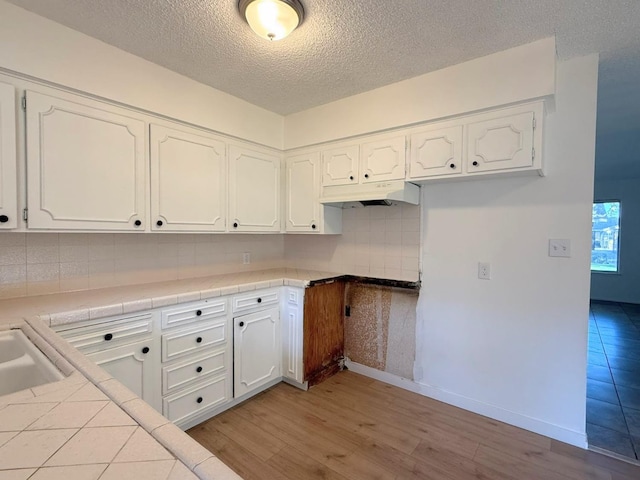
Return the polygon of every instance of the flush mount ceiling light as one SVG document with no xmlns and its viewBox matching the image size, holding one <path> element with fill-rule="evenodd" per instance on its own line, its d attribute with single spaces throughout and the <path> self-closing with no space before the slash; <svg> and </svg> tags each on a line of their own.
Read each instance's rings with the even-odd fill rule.
<svg viewBox="0 0 640 480">
<path fill-rule="evenodd" d="M 298 25 L 302 23 L 304 16 L 304 10 L 302 5 L 299 0 L 239 0 L 238 5 L 239 11 L 245 18 L 249 25 L 256 34 L 268 40 L 279 40 L 289 35 Z"/>
</svg>

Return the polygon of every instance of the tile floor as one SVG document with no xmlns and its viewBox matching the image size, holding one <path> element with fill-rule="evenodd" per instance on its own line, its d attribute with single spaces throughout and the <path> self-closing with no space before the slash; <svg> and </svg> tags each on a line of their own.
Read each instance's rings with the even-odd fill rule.
<svg viewBox="0 0 640 480">
<path fill-rule="evenodd" d="M 640 305 L 633 304 L 605 303 L 593 301 L 591 305 L 589 329 L 589 343 L 587 379 L 587 432 L 589 445 L 605 449 L 635 459 L 640 459 Z"/>
</svg>

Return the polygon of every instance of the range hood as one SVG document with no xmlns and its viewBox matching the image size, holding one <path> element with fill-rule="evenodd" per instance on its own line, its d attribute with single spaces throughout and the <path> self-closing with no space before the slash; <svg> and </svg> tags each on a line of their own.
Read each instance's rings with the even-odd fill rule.
<svg viewBox="0 0 640 480">
<path fill-rule="evenodd" d="M 320 203 L 327 205 L 342 206 L 347 203 L 359 202 L 363 205 L 388 205 L 399 202 L 418 205 L 420 196 L 420 187 L 414 184 L 406 182 L 402 180 L 395 181 L 375 182 L 358 184 L 323 186 L 321 192 Z"/>
</svg>

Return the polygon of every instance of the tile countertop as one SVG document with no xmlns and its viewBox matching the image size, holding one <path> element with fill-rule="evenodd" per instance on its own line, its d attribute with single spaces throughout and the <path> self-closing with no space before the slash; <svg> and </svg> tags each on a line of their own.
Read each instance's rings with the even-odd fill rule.
<svg viewBox="0 0 640 480">
<path fill-rule="evenodd" d="M 341 274 L 285 269 L 270 270 L 96 290 L 0 300 L 0 330 L 19 327 L 57 367 L 67 377 L 62 380 L 0 397 L 0 480 L 112 480 L 178 480 L 198 479 L 235 480 L 240 478 L 218 459 L 51 330 L 52 326 L 160 307 L 270 287 L 289 285 L 303 288 L 314 282 L 342 276 Z"/>
</svg>

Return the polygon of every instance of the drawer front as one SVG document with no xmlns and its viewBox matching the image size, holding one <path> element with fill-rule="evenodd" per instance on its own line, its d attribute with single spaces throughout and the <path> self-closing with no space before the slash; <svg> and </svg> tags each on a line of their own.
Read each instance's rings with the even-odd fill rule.
<svg viewBox="0 0 640 480">
<path fill-rule="evenodd" d="M 221 374 L 228 370 L 230 366 L 230 353 L 228 349 L 224 349 L 215 352 L 208 355 L 162 368 L 162 376 L 163 380 L 162 387 L 163 394 L 169 394 L 189 384 L 205 378 Z"/>
<path fill-rule="evenodd" d="M 231 387 L 230 380 L 228 375 L 224 375 L 214 379 L 206 384 L 174 394 L 163 399 L 163 415 L 173 422 L 178 422 L 202 410 L 217 406 L 223 405 L 231 400 Z"/>
<path fill-rule="evenodd" d="M 217 299 L 212 301 L 202 302 L 195 305 L 166 309 L 161 312 L 161 323 L 162 329 L 167 329 L 192 323 L 196 321 L 206 321 L 214 319 L 218 317 L 225 316 L 227 312 L 227 299 Z"/>
<path fill-rule="evenodd" d="M 162 335 L 162 361 L 165 362 L 186 354 L 204 351 L 209 347 L 220 346 L 226 343 L 228 339 L 228 322 L 225 318 L 223 321 L 200 326 L 196 328 Z"/>
<path fill-rule="evenodd" d="M 146 313 L 111 320 L 106 322 L 102 322 L 73 329 L 59 331 L 59 334 L 80 351 L 85 352 L 107 348 L 118 345 L 130 343 L 151 334 L 153 329 L 152 313 Z"/>
<path fill-rule="evenodd" d="M 236 295 L 232 299 L 232 303 L 233 313 L 242 312 L 265 308 L 273 305 L 278 304 L 280 296 L 280 289 L 272 289 L 268 290 L 262 290 Z"/>
</svg>

